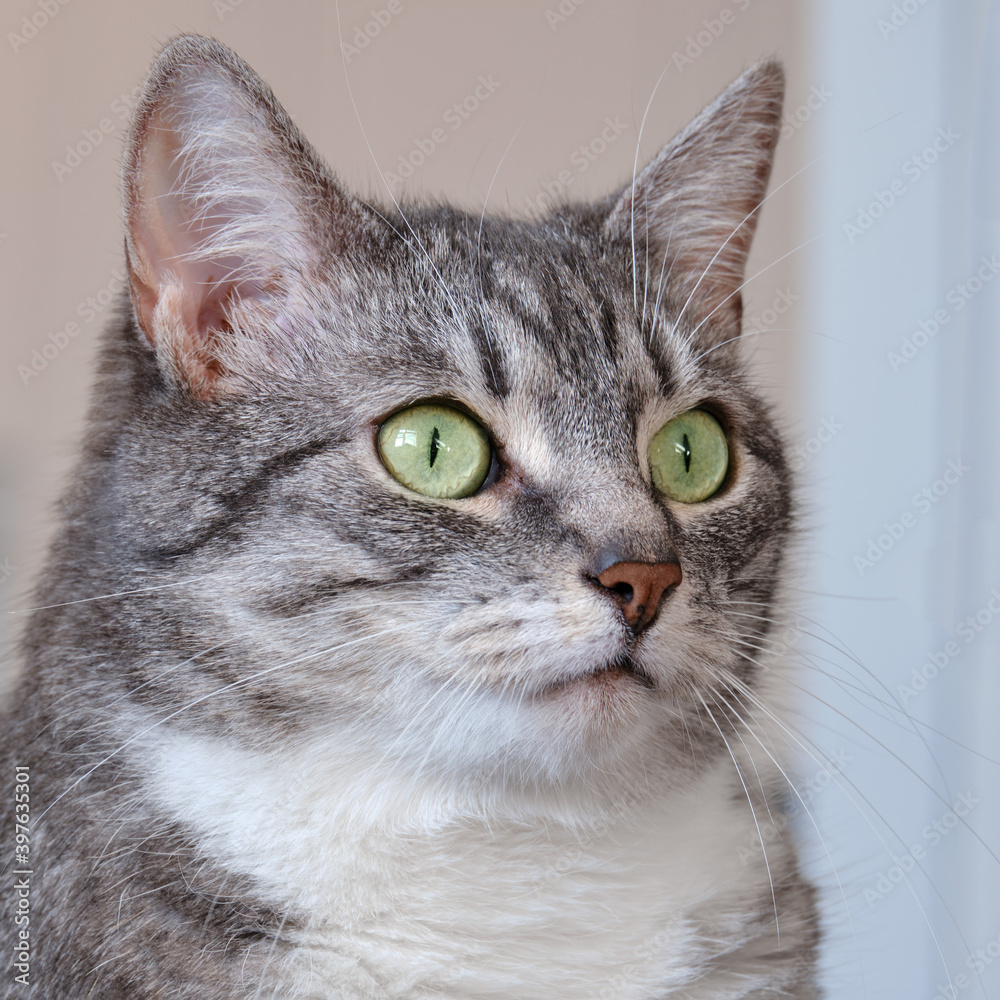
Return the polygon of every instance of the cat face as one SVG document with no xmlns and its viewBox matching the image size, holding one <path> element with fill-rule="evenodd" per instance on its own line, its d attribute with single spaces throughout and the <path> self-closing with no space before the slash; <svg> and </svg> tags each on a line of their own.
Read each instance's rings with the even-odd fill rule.
<svg viewBox="0 0 1000 1000">
<path fill-rule="evenodd" d="M 789 487 L 780 442 L 766 409 L 745 381 L 737 346 L 744 264 L 779 125 L 782 79 L 773 63 L 752 68 L 670 143 L 626 190 L 600 204 L 559 208 L 544 220 L 529 222 L 416 206 L 383 212 L 344 193 L 254 73 L 226 48 L 203 39 L 180 38 L 159 56 L 126 142 L 124 184 L 134 325 L 104 388 L 116 420 L 113 540 L 140 579 L 159 588 L 136 598 L 137 635 L 149 652 L 134 679 L 180 726 L 225 730 L 249 744 L 294 741 L 460 784 L 517 786 L 612 782 L 645 770 L 674 781 L 725 749 L 725 733 L 739 715 L 752 713 L 762 635 L 739 612 L 771 615 L 789 520 Z M 387 459 L 385 426 L 410 434 L 421 476 L 466 431 L 477 448 L 473 484 L 432 496 Z M 690 473 L 716 445 L 724 456 L 705 496 L 672 493 L 668 477 Z M 662 429 L 694 410 L 673 437 Z"/>
</svg>

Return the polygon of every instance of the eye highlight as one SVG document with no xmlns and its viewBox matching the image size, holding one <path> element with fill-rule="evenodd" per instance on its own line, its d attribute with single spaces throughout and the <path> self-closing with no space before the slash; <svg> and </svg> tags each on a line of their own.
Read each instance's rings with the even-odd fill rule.
<svg viewBox="0 0 1000 1000">
<path fill-rule="evenodd" d="M 708 499 L 718 490 L 727 475 L 729 461 L 729 450 L 726 435 L 718 421 L 704 410 L 692 409 L 671 420 L 653 436 L 649 449 L 650 470 L 654 486 L 669 498 L 682 503 L 694 503 Z"/>
<path fill-rule="evenodd" d="M 419 404 L 394 413 L 380 426 L 377 438 L 379 455 L 390 474 L 405 487 L 423 495 L 436 498 L 459 499 L 475 493 L 485 481 L 490 471 L 492 456 L 490 439 L 480 424 L 459 410 L 439 404 Z"/>
</svg>

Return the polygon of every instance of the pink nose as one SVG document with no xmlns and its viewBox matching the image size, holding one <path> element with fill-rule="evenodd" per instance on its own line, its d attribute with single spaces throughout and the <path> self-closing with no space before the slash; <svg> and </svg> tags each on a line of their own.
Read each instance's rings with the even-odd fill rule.
<svg viewBox="0 0 1000 1000">
<path fill-rule="evenodd" d="M 636 634 L 648 627 L 656 616 L 662 596 L 667 589 L 680 583 L 683 574 L 678 563 L 656 563 L 616 562 L 595 578 L 620 606 L 626 622 Z"/>
</svg>

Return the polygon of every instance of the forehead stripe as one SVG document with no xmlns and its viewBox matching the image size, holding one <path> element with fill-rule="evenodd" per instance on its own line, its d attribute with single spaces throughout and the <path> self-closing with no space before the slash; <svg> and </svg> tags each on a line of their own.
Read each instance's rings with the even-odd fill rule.
<svg viewBox="0 0 1000 1000">
<path fill-rule="evenodd" d="M 510 391 L 510 383 L 498 343 L 485 329 L 481 324 L 474 323 L 470 331 L 472 340 L 480 355 L 480 361 L 486 386 L 493 396 L 499 400 L 506 398 Z"/>
</svg>

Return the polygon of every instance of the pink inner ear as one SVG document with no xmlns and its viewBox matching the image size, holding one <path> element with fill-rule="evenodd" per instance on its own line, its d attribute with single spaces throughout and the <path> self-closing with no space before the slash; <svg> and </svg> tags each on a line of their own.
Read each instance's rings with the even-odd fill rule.
<svg viewBox="0 0 1000 1000">
<path fill-rule="evenodd" d="M 260 281 L 239 276 L 245 268 L 244 262 L 235 258 L 207 261 L 193 260 L 183 263 L 181 277 L 188 327 L 196 342 L 209 342 L 215 332 L 225 330 L 229 324 L 229 316 L 239 302 L 254 299 L 262 300 L 266 298 Z"/>
<path fill-rule="evenodd" d="M 137 320 L 156 352 L 158 364 L 171 381 L 206 395 L 233 389 L 242 375 L 255 376 L 298 364 L 312 328 L 316 277 L 327 254 L 341 251 L 340 232 L 351 232 L 368 219 L 340 189 L 264 84 L 235 54 L 206 39 L 180 38 L 166 48 L 151 70 L 126 140 L 123 183 L 132 297 Z"/>
<path fill-rule="evenodd" d="M 226 326 L 226 310 L 236 297 L 260 296 L 260 282 L 239 277 L 247 273 L 247 260 L 233 255 L 203 256 L 227 229 L 231 231 L 239 219 L 234 213 L 225 213 L 223 205 L 213 204 L 210 215 L 199 214 L 199 186 L 191 168 L 185 169 L 180 134 L 155 115 L 148 123 L 139 163 L 136 198 L 130 208 L 131 242 L 138 259 L 132 262 L 140 293 L 137 308 L 140 324 L 151 340 L 155 340 L 153 314 L 163 286 L 172 285 L 180 288 L 181 323 L 194 343 L 202 344 L 212 340 L 212 332 Z"/>
<path fill-rule="evenodd" d="M 186 357 L 209 351 L 239 303 L 265 303 L 279 313 L 284 309 L 277 299 L 294 292 L 276 277 L 292 278 L 299 267 L 316 257 L 316 249 L 304 233 L 296 206 L 302 195 L 286 160 L 288 147 L 275 136 L 232 79 L 212 66 L 200 66 L 162 91 L 148 115 L 133 125 L 131 169 L 125 183 L 134 302 L 139 323 L 154 346 L 162 335 L 156 327 L 168 323 L 175 338 L 183 336 Z M 157 319 L 159 305 L 170 313 Z"/>
</svg>

